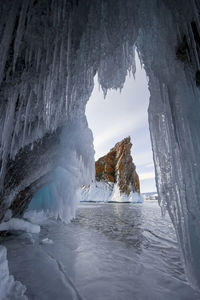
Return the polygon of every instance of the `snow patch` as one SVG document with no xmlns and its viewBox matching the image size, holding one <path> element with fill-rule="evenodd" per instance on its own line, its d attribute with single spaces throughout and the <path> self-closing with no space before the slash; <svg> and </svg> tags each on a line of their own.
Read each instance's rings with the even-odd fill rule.
<svg viewBox="0 0 200 300">
<path fill-rule="evenodd" d="M 48 238 L 44 238 L 43 240 L 42 238 L 41 244 L 53 244 L 53 241 L 52 240 Z"/>
<path fill-rule="evenodd" d="M 118 185 L 116 184 L 115 183 L 112 194 L 109 200 L 111 202 L 125 202 L 138 203 L 142 203 L 143 201 L 143 196 L 138 193 L 134 193 L 132 192 L 128 195 L 124 194 L 126 193 L 121 193 Z"/>
<path fill-rule="evenodd" d="M 15 218 L 11 218 L 10 220 L 6 222 L 2 222 L 0 225 L 0 231 L 6 231 L 21 230 L 30 233 L 39 233 L 40 231 L 40 226 L 29 222 L 22 219 Z"/>
</svg>

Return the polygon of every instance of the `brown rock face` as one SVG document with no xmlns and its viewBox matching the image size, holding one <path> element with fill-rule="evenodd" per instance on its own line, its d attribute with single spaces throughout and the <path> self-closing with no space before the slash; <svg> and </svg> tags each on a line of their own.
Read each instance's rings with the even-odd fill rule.
<svg viewBox="0 0 200 300">
<path fill-rule="evenodd" d="M 120 191 L 129 195 L 131 191 L 140 193 L 140 188 L 139 177 L 136 171 L 136 167 L 132 160 L 131 152 L 130 152 L 132 145 L 130 141 L 130 137 L 128 137 L 119 142 L 110 150 L 108 154 L 98 159 L 95 164 L 96 170 L 96 180 L 98 181 L 102 180 L 111 182 L 118 183 Z"/>
</svg>

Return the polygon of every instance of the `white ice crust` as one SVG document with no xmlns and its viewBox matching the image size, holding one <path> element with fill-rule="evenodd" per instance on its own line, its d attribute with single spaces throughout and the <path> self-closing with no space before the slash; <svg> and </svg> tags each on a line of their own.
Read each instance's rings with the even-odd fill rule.
<svg viewBox="0 0 200 300">
<path fill-rule="evenodd" d="M 121 193 L 118 185 L 111 182 L 97 181 L 96 181 L 89 185 L 90 186 L 85 186 L 81 187 L 80 192 L 80 201 L 99 202 L 119 202 L 123 203 L 124 202 L 137 203 L 141 203 L 143 202 L 143 198 L 141 194 L 131 192 L 129 195 L 124 194 L 126 193 Z"/>
</svg>

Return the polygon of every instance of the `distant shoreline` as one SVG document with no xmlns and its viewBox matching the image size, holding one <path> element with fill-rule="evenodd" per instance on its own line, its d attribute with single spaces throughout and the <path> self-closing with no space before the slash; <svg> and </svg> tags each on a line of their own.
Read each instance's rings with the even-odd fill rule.
<svg viewBox="0 0 200 300">
<path fill-rule="evenodd" d="M 111 203 L 126 204 L 141 204 L 144 202 L 134 202 L 122 201 L 124 202 L 116 201 L 105 201 L 107 202 L 101 201 L 97 201 L 87 200 L 85 201 L 80 201 L 80 203 Z M 158 201 L 154 199 L 150 199 L 148 200 L 144 200 L 147 201 Z"/>
</svg>

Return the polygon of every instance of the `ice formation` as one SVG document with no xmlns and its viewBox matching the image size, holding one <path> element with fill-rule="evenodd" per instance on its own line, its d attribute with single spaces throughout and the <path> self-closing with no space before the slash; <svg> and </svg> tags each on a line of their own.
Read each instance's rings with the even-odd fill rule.
<svg viewBox="0 0 200 300">
<path fill-rule="evenodd" d="M 40 231 L 40 226 L 29 222 L 22 219 L 14 218 L 12 218 L 6 222 L 4 222 L 0 223 L 0 231 L 6 231 L 21 230 L 30 233 L 39 233 Z"/>
<path fill-rule="evenodd" d="M 44 186 L 52 183 L 63 186 L 68 190 L 67 201 L 72 202 L 74 191 L 80 183 L 89 181 L 93 173 L 93 159 L 92 138 L 84 115 L 86 103 L 92 91 L 94 74 L 98 73 L 99 82 L 105 94 L 108 88 L 122 88 L 127 72 L 135 71 L 134 56 L 135 46 L 148 77 L 150 93 L 149 120 L 159 196 L 161 206 L 169 211 L 179 239 L 188 276 L 193 285 L 200 285 L 200 202 L 199 195 L 200 167 L 200 136 L 199 132 L 200 90 L 200 44 L 199 1 L 165 0 L 123 0 L 96 0 L 92 1 L 86 0 L 40 0 L 7 0 L 2 2 L 0 8 L 0 94 L 1 98 L 0 111 L 0 187 L 1 191 L 0 206 L 0 221 L 10 209 L 14 217 L 21 216 L 34 194 Z M 62 218 L 69 218 L 58 202 L 58 211 Z M 66 192 L 61 197 L 61 203 L 66 196 Z"/>
<path fill-rule="evenodd" d="M 124 203 L 128 202 L 133 203 L 141 203 L 143 202 L 143 198 L 141 194 L 131 192 L 129 195 L 124 194 L 126 193 L 121 193 L 119 187 L 117 183 L 115 184 L 111 182 L 97 181 L 96 181 L 87 186 L 85 186 L 81 187 L 80 192 L 80 201 L 97 202 L 119 202 Z"/>
<path fill-rule="evenodd" d="M 86 127 L 87 123 L 84 118 L 85 123 L 75 119 L 72 123 L 72 120 L 67 126 L 63 128 L 60 137 L 60 156 L 58 166 L 54 171 L 53 169 L 51 176 L 53 180 L 47 185 L 46 185 L 35 194 L 29 205 L 29 210 L 34 210 L 38 211 L 42 210 L 46 212 L 49 216 L 53 216 L 62 220 L 68 223 L 75 215 L 75 210 L 78 199 L 80 186 L 88 183 L 93 178 L 94 170 L 94 151 L 92 145 L 92 135 L 89 129 Z"/>
<path fill-rule="evenodd" d="M 0 300 L 10 299 L 15 300 L 27 300 L 27 298 L 25 295 L 26 288 L 19 281 L 15 281 L 12 275 L 9 274 L 9 271 L 7 257 L 7 252 L 5 247 L 1 246 L 0 247 L 0 271 L 1 269 L 0 276 Z"/>
</svg>

